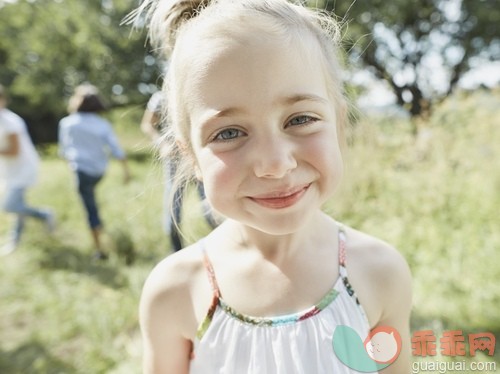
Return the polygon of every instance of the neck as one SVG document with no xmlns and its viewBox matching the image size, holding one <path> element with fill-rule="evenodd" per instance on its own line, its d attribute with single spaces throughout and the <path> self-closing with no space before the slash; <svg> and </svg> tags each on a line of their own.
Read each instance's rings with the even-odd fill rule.
<svg viewBox="0 0 500 374">
<path fill-rule="evenodd" d="M 274 235 L 263 232 L 252 227 L 246 226 L 238 222 L 230 220 L 226 222 L 228 231 L 232 233 L 233 241 L 237 243 L 237 248 L 249 250 L 257 250 L 262 253 L 262 256 L 274 262 L 278 262 L 294 256 L 297 253 L 303 253 L 309 249 L 315 248 L 316 244 L 321 242 L 325 236 L 331 235 L 331 227 L 333 220 L 320 211 L 312 216 L 308 220 L 303 223 L 299 229 L 291 233 L 283 235 Z"/>
</svg>

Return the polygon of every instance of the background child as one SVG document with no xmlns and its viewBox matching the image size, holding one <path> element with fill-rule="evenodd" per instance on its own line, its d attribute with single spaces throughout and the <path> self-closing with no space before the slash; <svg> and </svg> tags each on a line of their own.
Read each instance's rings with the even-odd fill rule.
<svg viewBox="0 0 500 374">
<path fill-rule="evenodd" d="M 163 158 L 165 177 L 165 195 L 164 226 L 165 230 L 170 237 L 173 250 L 177 251 L 183 248 L 182 239 L 180 228 L 183 202 L 185 193 L 184 189 L 172 190 L 172 178 L 175 173 L 175 162 L 169 162 L 168 158 Z M 160 145 L 160 155 L 162 155 L 161 144 L 161 122 L 163 99 L 163 93 L 159 91 L 151 95 L 141 121 L 141 130 L 156 144 Z M 200 181 L 196 181 L 196 188 L 203 205 L 203 214 L 209 225 L 213 228 L 217 227 L 217 223 L 211 212 L 210 208 L 206 202 L 203 185 Z M 172 198 L 173 193 L 173 207 L 167 202 Z"/>
<path fill-rule="evenodd" d="M 50 210 L 36 208 L 26 204 L 26 190 L 36 183 L 39 164 L 39 157 L 28 133 L 24 120 L 7 108 L 7 94 L 4 88 L 0 84 L 0 181 L 5 181 L 5 194 L 2 204 L 2 210 L 15 215 L 15 223 L 7 243 L 3 244 L 0 250 L 0 255 L 7 255 L 16 249 L 20 241 L 23 231 L 26 217 L 30 217 L 44 221 L 49 231 L 54 230 L 55 220 L 54 215 Z"/>
<path fill-rule="evenodd" d="M 108 165 L 109 153 L 115 158 L 122 162 L 124 177 L 124 182 L 127 183 L 130 177 L 125 154 L 118 142 L 110 123 L 97 114 L 105 109 L 104 105 L 98 94 L 97 88 L 89 84 L 84 84 L 77 87 L 74 94 L 69 100 L 68 109 L 70 115 L 62 119 L 59 124 L 59 140 L 60 154 L 67 160 L 75 174 L 78 186 L 78 191 L 87 214 L 87 218 L 96 252 L 94 256 L 98 259 L 107 259 L 107 252 L 102 248 L 101 238 L 102 224 L 95 195 L 96 187 L 104 175 Z"/>
<path fill-rule="evenodd" d="M 181 185 L 194 177 L 204 182 L 208 201 L 227 220 L 201 241 L 163 260 L 152 272 L 145 284 L 141 301 L 141 325 L 144 341 L 144 368 L 147 373 L 355 373 L 338 359 L 332 347 L 334 333 L 339 326 L 351 327 L 363 340 L 376 326 L 391 326 L 402 336 L 403 347 L 397 360 L 383 372 L 400 374 L 409 372 L 409 317 L 411 305 L 410 276 L 408 266 L 399 253 L 384 242 L 338 223 L 321 211 L 321 206 L 331 198 L 342 177 L 343 166 L 341 152 L 346 115 L 341 76 L 336 55 L 337 29 L 332 19 L 283 0 L 222 0 L 218 1 L 153 1 L 145 4 L 152 15 L 150 37 L 171 61 L 164 89 L 168 96 L 168 125 L 164 140 L 170 147 L 170 158 L 179 161 L 175 182 Z"/>
</svg>

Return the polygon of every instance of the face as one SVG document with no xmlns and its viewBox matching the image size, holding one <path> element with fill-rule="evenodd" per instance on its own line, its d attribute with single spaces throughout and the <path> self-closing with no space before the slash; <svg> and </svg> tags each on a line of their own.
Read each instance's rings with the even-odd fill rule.
<svg viewBox="0 0 500 374">
<path fill-rule="evenodd" d="M 287 47 L 275 41 L 261 41 L 244 45 L 231 45 L 213 52 L 204 69 L 194 73 L 186 84 L 189 97 L 192 148 L 200 177 L 205 186 L 207 198 L 215 210 L 226 216 L 258 230 L 275 235 L 281 235 L 294 232 L 319 210 L 322 204 L 331 196 L 341 177 L 342 163 L 335 122 L 335 108 L 328 95 L 319 52 L 309 46 Z"/>
</svg>

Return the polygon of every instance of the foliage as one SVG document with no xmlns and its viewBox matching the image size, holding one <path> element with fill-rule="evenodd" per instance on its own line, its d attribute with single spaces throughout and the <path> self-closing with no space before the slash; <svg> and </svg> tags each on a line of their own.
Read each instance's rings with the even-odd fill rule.
<svg viewBox="0 0 500 374">
<path fill-rule="evenodd" d="M 27 120 L 32 135 L 37 142 L 47 142 L 56 140 L 57 121 L 65 114 L 66 100 L 75 86 L 85 81 L 89 81 L 97 85 L 111 106 L 138 104 L 143 105 L 155 88 L 158 73 L 153 56 L 147 51 L 143 34 L 131 32 L 130 28 L 120 25 L 122 20 L 138 3 L 134 0 L 94 0 L 90 1 L 68 0 L 19 0 L 0 7 L 0 66 L 0 81 L 9 88 L 12 99 L 12 109 Z"/>
<path fill-rule="evenodd" d="M 452 92 L 463 75 L 479 61 L 500 59 L 500 39 L 496 28 L 500 20 L 500 9 L 496 0 L 435 0 L 413 1 L 398 0 L 346 1 L 327 0 L 310 2 L 315 4 L 322 3 L 325 9 L 332 10 L 346 23 L 346 44 L 352 61 L 360 60 L 378 78 L 387 81 L 396 97 L 398 104 L 407 108 L 412 116 L 418 116 L 425 113 L 433 104 Z"/>
</svg>

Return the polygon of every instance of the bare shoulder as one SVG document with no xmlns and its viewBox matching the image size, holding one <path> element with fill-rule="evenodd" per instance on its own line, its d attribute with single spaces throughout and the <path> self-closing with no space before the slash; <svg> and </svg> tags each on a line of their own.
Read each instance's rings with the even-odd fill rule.
<svg viewBox="0 0 500 374">
<path fill-rule="evenodd" d="M 409 272 L 408 266 L 406 261 L 399 251 L 386 242 L 367 234 L 349 227 L 345 228 L 347 239 L 347 252 L 349 257 L 357 264 L 363 266 L 363 270 L 372 276 L 381 277 L 380 281 L 391 281 L 395 278 L 390 274 L 396 271 L 396 275 Z"/>
<path fill-rule="evenodd" d="M 190 335 L 190 327 L 194 322 L 194 315 L 191 301 L 194 287 L 203 269 L 201 256 L 200 252 L 196 246 L 191 246 L 169 256 L 156 265 L 148 276 L 144 285 L 141 297 L 141 321 L 143 325 L 147 325 L 145 319 L 152 318 L 154 319 L 156 315 L 162 316 L 162 323 L 171 321 L 177 325 L 179 329 L 179 333 L 184 336 Z M 147 321 L 150 323 L 157 324 L 153 321 Z"/>
<path fill-rule="evenodd" d="M 143 367 L 144 373 L 189 373 L 189 359 L 192 348 L 192 342 L 198 324 L 193 301 L 197 299 L 195 290 L 200 286 L 200 276 L 203 272 L 202 255 L 195 244 L 171 255 L 162 261 L 152 270 L 145 283 L 141 297 L 140 308 L 140 324 L 143 340 Z"/>
<path fill-rule="evenodd" d="M 365 308 L 371 324 L 375 325 L 395 313 L 408 314 L 411 307 L 411 275 L 409 267 L 406 261 L 399 251 L 389 244 L 372 236 L 346 226 L 347 246 L 347 267 L 350 280 L 361 302 Z M 408 312 L 400 309 L 407 307 Z"/>
<path fill-rule="evenodd" d="M 154 290 L 163 292 L 185 287 L 189 282 L 190 276 L 200 270 L 201 254 L 196 245 L 192 245 L 182 250 L 172 254 L 160 261 L 151 271 L 146 281 L 146 286 L 150 287 Z"/>
</svg>

